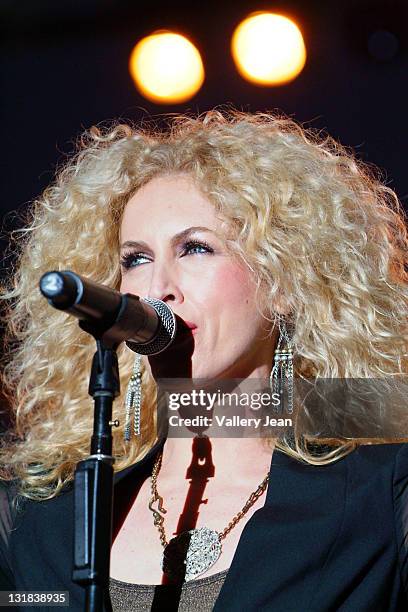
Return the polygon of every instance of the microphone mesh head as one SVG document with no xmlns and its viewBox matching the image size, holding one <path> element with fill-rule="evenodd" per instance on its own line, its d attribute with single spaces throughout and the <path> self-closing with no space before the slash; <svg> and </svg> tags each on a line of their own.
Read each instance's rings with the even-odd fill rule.
<svg viewBox="0 0 408 612">
<path fill-rule="evenodd" d="M 139 354 L 148 355 L 158 354 L 167 348 L 173 341 L 176 334 L 176 319 L 172 310 L 167 304 L 160 300 L 152 298 L 141 298 L 141 300 L 154 308 L 160 320 L 160 325 L 157 333 L 153 340 L 141 344 L 130 341 L 126 342 L 127 346 L 133 351 Z"/>
</svg>

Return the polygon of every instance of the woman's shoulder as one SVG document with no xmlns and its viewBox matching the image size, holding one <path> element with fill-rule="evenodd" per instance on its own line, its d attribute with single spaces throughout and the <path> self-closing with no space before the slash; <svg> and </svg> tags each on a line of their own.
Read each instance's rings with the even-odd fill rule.
<svg viewBox="0 0 408 612">
<path fill-rule="evenodd" d="M 344 520 L 341 542 L 354 541 L 356 547 L 362 545 L 365 550 L 358 553 L 363 556 L 367 554 L 383 556 L 385 563 L 397 563 L 398 572 L 406 594 L 408 593 L 408 442 L 396 443 L 372 443 L 362 444 L 344 458 L 345 474 L 344 501 Z"/>
<path fill-rule="evenodd" d="M 283 453 L 279 454 L 276 461 L 289 469 L 288 477 L 292 480 L 295 488 L 302 482 L 313 488 L 317 491 L 336 488 L 344 488 L 344 495 L 354 501 L 362 496 L 366 499 L 370 498 L 374 504 L 380 498 L 391 500 L 393 494 L 396 495 L 405 489 L 408 497 L 408 442 L 391 443 L 361 443 L 355 449 L 336 461 L 323 464 L 306 464 Z"/>
<path fill-rule="evenodd" d="M 297 459 L 283 452 L 278 453 L 274 462 L 287 465 L 299 471 L 305 470 L 308 473 L 317 471 L 322 474 L 330 474 L 334 472 L 338 472 L 343 474 L 348 473 L 352 476 L 357 476 L 357 474 L 366 472 L 374 475 L 380 472 L 392 472 L 396 469 L 408 472 L 408 442 L 388 443 L 374 443 L 368 442 L 357 445 L 354 450 L 342 456 L 341 458 L 328 463 L 317 463 L 313 464 L 309 463 L 301 462 Z M 327 450 L 331 450 L 328 445 Z"/>
<path fill-rule="evenodd" d="M 402 442 L 396 443 L 386 443 L 360 444 L 347 458 L 350 467 L 349 472 L 351 482 L 360 483 L 365 483 L 365 486 L 373 485 L 378 491 L 382 485 L 385 491 L 390 491 L 390 481 L 393 487 L 400 486 L 406 486 L 408 483 L 408 443 Z"/>
<path fill-rule="evenodd" d="M 401 577 L 405 591 L 408 594 L 408 443 L 398 443 L 368 444 L 359 446 L 349 457 L 352 462 L 350 471 L 351 489 L 354 489 L 354 501 L 358 499 L 368 503 L 367 511 L 371 512 L 370 519 L 374 512 L 381 517 L 384 525 L 388 523 L 393 532 L 395 540 L 395 550 L 398 557 Z M 393 515 L 393 521 L 386 518 Z"/>
<path fill-rule="evenodd" d="M 350 456 L 352 457 L 354 461 L 362 464 L 383 466 L 390 465 L 398 461 L 404 461 L 408 460 L 408 442 L 399 442 L 391 443 L 372 443 L 360 444 Z"/>
</svg>

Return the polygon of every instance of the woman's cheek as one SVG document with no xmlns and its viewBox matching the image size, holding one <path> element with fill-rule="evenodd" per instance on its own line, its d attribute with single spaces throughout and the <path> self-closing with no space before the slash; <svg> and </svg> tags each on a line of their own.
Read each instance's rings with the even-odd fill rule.
<svg viewBox="0 0 408 612">
<path fill-rule="evenodd" d="M 249 270 L 235 263 L 227 262 L 221 265 L 213 279 L 213 284 L 214 290 L 222 296 L 224 301 L 227 298 L 231 300 L 244 300 L 248 303 L 252 303 L 255 295 L 255 283 L 252 281 Z"/>
<path fill-rule="evenodd" d="M 142 297 L 146 297 L 148 294 L 148 287 L 149 283 L 147 278 L 143 278 L 144 275 L 138 270 L 137 280 L 135 273 L 129 272 L 122 276 L 119 291 L 124 294 L 124 293 L 128 293 Z"/>
</svg>

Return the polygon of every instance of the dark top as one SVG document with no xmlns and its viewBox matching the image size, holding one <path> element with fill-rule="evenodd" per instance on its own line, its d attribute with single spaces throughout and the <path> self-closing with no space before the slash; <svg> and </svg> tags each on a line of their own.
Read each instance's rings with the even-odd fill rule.
<svg viewBox="0 0 408 612">
<path fill-rule="evenodd" d="M 408 444 L 363 445 L 338 462 L 325 466 L 305 465 L 277 450 L 273 453 L 269 485 L 264 506 L 256 511 L 245 526 L 229 570 L 214 607 L 215 612 L 246 612 L 268 610 L 275 612 L 333 612 L 390 612 L 408 610 Z M 56 498 L 43 502 L 27 502 L 22 513 L 16 517 L 9 511 L 10 490 L 3 486 L 1 495 L 0 550 L 0 566 L 3 571 L 3 589 L 10 587 L 20 590 L 68 590 L 70 594 L 70 611 L 83 610 L 84 595 L 81 588 L 71 582 L 73 531 L 73 492 L 69 490 Z M 162 446 L 158 442 L 143 460 L 115 475 L 115 509 L 114 524 L 129 499 L 129 492 L 150 473 L 157 450 Z M 163 600 L 159 593 L 152 606 L 154 610 L 177 610 L 177 603 L 170 606 L 168 596 Z M 198 600 L 194 610 L 201 610 Z"/>
<path fill-rule="evenodd" d="M 168 604 L 168 585 L 148 585 L 132 584 L 116 580 L 111 577 L 109 590 L 113 612 L 145 612 L 151 610 L 158 592 L 163 592 L 166 598 L 166 610 L 172 609 Z M 225 570 L 207 577 L 198 578 L 183 583 L 179 592 L 177 592 L 177 599 L 175 609 L 179 612 L 189 612 L 198 610 L 201 612 L 212 612 L 215 603 L 229 570 Z"/>
</svg>

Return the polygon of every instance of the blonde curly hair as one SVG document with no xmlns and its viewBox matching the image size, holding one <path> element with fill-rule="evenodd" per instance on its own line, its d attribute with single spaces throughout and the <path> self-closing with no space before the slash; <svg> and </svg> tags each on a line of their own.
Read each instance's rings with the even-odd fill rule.
<svg viewBox="0 0 408 612">
<path fill-rule="evenodd" d="M 2 479 L 19 479 L 21 495 L 37 500 L 53 497 L 72 479 L 76 463 L 89 455 L 89 440 L 92 427 L 92 403 L 87 391 L 89 365 L 95 349 L 93 339 L 79 328 L 76 320 L 64 313 L 51 309 L 38 290 L 39 277 L 50 269 L 70 269 L 97 282 L 120 288 L 119 228 L 122 212 L 129 198 L 153 177 L 178 172 L 190 174 L 234 231 L 233 249 L 253 271 L 269 309 L 270 320 L 277 319 L 272 304 L 282 295 L 293 316 L 296 375 L 330 377 L 379 377 L 406 373 L 408 295 L 407 272 L 407 233 L 403 211 L 394 192 L 379 180 L 378 174 L 329 137 L 303 128 L 291 119 L 277 114 L 210 111 L 197 118 L 183 116 L 172 118 L 165 129 L 146 126 L 137 129 L 121 124 L 102 129 L 94 127 L 80 139 L 78 153 L 59 171 L 55 181 L 32 206 L 26 228 L 17 233 L 18 267 L 2 289 L 6 319 L 5 353 L 2 380 L 12 408 L 12 428 L 3 436 L 0 457 Z M 147 371 L 143 371 L 144 417 L 140 438 L 124 443 L 122 426 L 113 430 L 115 470 L 121 470 L 144 456 L 156 441 L 155 386 Z M 329 463 L 352 451 L 358 442 L 345 440 L 317 457 L 299 437 L 294 445 L 282 438 L 275 446 L 299 459 L 316 464 Z M 131 373 L 132 354 L 122 345 L 118 351 L 122 392 Z M 114 404 L 113 418 L 122 417 L 123 394 Z"/>
</svg>

